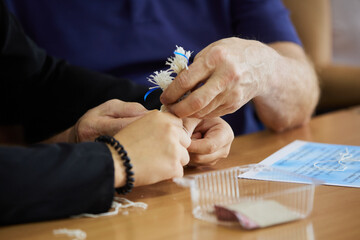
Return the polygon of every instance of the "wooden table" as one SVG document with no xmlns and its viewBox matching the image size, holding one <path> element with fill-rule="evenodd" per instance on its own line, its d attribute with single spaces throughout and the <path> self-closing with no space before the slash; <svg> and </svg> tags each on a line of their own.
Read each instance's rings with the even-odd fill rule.
<svg viewBox="0 0 360 240">
<path fill-rule="evenodd" d="M 86 218 L 61 220 L 4 227 L 0 228 L 0 239 L 58 239 L 72 239 L 64 236 L 54 236 L 52 230 L 62 228 L 81 229 L 87 233 L 87 239 L 200 239 L 263 239 L 270 240 L 287 239 L 324 239 L 328 240 L 337 239 L 360 239 L 360 189 L 343 187 L 323 186 L 317 187 L 315 196 L 313 212 L 308 218 L 294 222 L 268 228 L 250 231 L 224 227 L 194 219 L 191 213 L 192 210 L 189 189 L 178 187 L 173 181 L 166 181 L 160 183 L 135 189 L 127 198 L 133 201 L 140 201 L 148 204 L 148 210 L 136 209 L 131 209 L 116 216 L 94 219 Z M 316 117 L 307 126 L 279 134 L 275 134 L 267 131 L 239 137 L 234 140 L 229 157 L 212 168 L 196 169 L 187 169 L 185 174 L 190 174 L 224 168 L 251 163 L 257 163 L 273 153 L 296 139 L 328 143 L 352 145 L 360 145 L 360 107 L 357 107 Z"/>
</svg>

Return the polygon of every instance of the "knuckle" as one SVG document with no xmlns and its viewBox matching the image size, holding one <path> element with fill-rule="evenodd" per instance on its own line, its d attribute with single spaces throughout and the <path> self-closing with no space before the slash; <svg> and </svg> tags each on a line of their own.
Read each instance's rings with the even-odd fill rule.
<svg viewBox="0 0 360 240">
<path fill-rule="evenodd" d="M 206 150 L 207 154 L 210 154 L 216 152 L 218 148 L 216 143 L 214 142 L 210 142 L 207 147 Z"/>
<path fill-rule="evenodd" d="M 176 127 L 168 121 L 166 121 L 161 124 L 161 128 L 164 130 L 162 131 L 169 134 L 166 135 L 171 136 L 175 131 Z"/>
<path fill-rule="evenodd" d="M 242 74 L 242 72 L 237 65 L 236 65 L 232 62 L 228 62 L 227 67 L 227 72 L 226 70 L 227 78 L 228 79 L 230 80 L 228 81 L 235 81 L 239 79 Z"/>
<path fill-rule="evenodd" d="M 200 111 L 196 113 L 191 116 L 195 118 L 201 119 L 205 116 L 205 112 L 204 111 Z"/>
<path fill-rule="evenodd" d="M 232 94 L 232 98 L 236 100 L 241 100 L 242 96 L 241 91 L 233 91 Z"/>
<path fill-rule="evenodd" d="M 227 54 L 227 48 L 221 45 L 216 45 L 218 46 L 214 46 L 209 52 L 209 55 L 207 63 L 208 63 L 210 67 L 216 66 L 217 64 L 222 62 L 226 60 Z"/>
<path fill-rule="evenodd" d="M 243 106 L 242 101 L 237 101 L 239 102 L 236 102 L 230 106 L 232 112 L 234 112 L 241 108 Z"/>
<path fill-rule="evenodd" d="M 112 100 L 108 100 L 107 102 L 112 104 L 116 104 L 122 102 L 118 99 L 110 99 Z"/>
<path fill-rule="evenodd" d="M 129 103 L 122 104 L 122 107 L 124 111 L 126 111 L 137 110 L 138 108 L 138 103 L 132 102 L 127 102 Z"/>
<path fill-rule="evenodd" d="M 229 78 L 226 77 L 219 80 L 215 81 L 214 82 L 212 90 L 215 93 L 213 94 L 218 94 L 222 92 L 228 87 L 229 83 L 230 83 Z"/>
<path fill-rule="evenodd" d="M 226 109 L 226 113 L 231 114 L 235 112 L 240 108 L 236 107 L 236 105 L 232 105 L 227 108 Z"/>
<path fill-rule="evenodd" d="M 194 97 L 190 100 L 192 101 L 190 106 L 192 111 L 196 111 L 203 108 L 205 103 L 203 98 L 199 96 L 192 96 Z"/>
<path fill-rule="evenodd" d="M 129 108 L 137 111 L 143 111 L 147 109 L 142 105 L 139 103 L 138 103 L 133 102 L 129 104 Z"/>
<path fill-rule="evenodd" d="M 191 154 L 191 162 L 196 164 L 200 162 L 201 162 L 201 160 L 200 155 L 196 154 Z"/>
<path fill-rule="evenodd" d="M 180 89 L 183 89 L 188 90 L 191 86 L 191 82 L 190 84 L 189 78 L 187 73 L 189 72 L 187 71 L 182 71 L 176 78 L 176 82 L 177 82 Z"/>
<path fill-rule="evenodd" d="M 109 100 L 102 104 L 103 109 L 105 113 L 107 113 L 111 112 L 114 107 L 114 105 L 118 104 L 120 100 L 114 99 L 110 99 L 112 100 Z"/>
<path fill-rule="evenodd" d="M 183 168 L 181 167 L 177 167 L 176 171 L 175 172 L 175 177 L 183 177 L 184 173 Z"/>
<path fill-rule="evenodd" d="M 216 159 L 212 161 L 207 163 L 208 166 L 212 166 L 216 165 L 216 163 L 221 159 L 219 158 L 217 159 Z"/>
<path fill-rule="evenodd" d="M 242 107 L 242 103 L 243 101 L 240 94 L 234 92 L 232 99 L 230 101 L 226 101 L 225 108 L 226 106 L 226 110 L 228 113 L 232 113 L 236 111 L 241 107 Z"/>
<path fill-rule="evenodd" d="M 112 99 L 110 100 L 109 100 L 104 103 L 106 107 L 110 108 L 112 105 L 119 104 L 121 101 L 117 99 Z"/>
</svg>

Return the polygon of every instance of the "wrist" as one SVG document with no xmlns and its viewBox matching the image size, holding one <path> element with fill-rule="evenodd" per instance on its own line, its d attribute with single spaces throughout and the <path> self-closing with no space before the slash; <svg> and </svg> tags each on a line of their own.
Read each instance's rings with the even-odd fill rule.
<svg viewBox="0 0 360 240">
<path fill-rule="evenodd" d="M 78 143 L 79 141 L 77 139 L 76 129 L 75 126 L 77 125 L 75 125 L 67 130 L 70 132 L 68 132 L 68 136 L 67 136 L 69 144 L 70 143 Z"/>
<path fill-rule="evenodd" d="M 126 173 L 122 176 L 126 176 L 125 179 L 125 185 L 121 187 L 116 187 L 117 185 L 121 185 L 124 177 L 121 177 L 120 167 L 117 164 L 119 161 L 116 156 L 112 153 L 114 161 L 114 176 L 115 174 L 114 181 L 114 185 L 116 188 L 116 192 L 120 194 L 125 194 L 131 192 L 132 189 L 134 185 L 134 181 L 135 181 L 133 177 L 134 174 L 132 170 L 132 166 L 130 162 L 130 158 L 128 157 L 127 153 L 122 145 L 114 137 L 103 135 L 103 136 L 96 137 L 95 142 L 102 142 L 108 144 L 108 148 L 110 145 L 111 147 L 110 151 L 115 151 L 122 162 L 122 164 L 124 168 L 122 172 L 122 173 Z"/>
<path fill-rule="evenodd" d="M 273 85 L 278 85 L 279 83 L 278 69 L 280 65 L 283 66 L 283 57 L 275 50 L 267 45 L 257 41 L 256 51 L 249 55 L 254 56 L 253 61 L 248 62 L 253 70 L 253 78 L 257 79 L 258 83 L 258 93 L 255 97 L 265 98 L 265 99 L 272 95 L 272 91 L 275 86 Z M 257 56 L 263 56 L 260 58 Z"/>
<path fill-rule="evenodd" d="M 109 149 L 111 153 L 114 165 L 114 187 L 117 188 L 124 186 L 126 183 L 126 178 L 125 169 L 122 163 L 119 155 L 115 149 L 109 144 L 106 144 Z"/>
<path fill-rule="evenodd" d="M 66 130 L 51 137 L 45 140 L 41 141 L 41 143 L 44 143 L 49 144 L 63 142 L 70 143 L 74 143 L 74 141 L 71 136 L 72 136 L 73 132 L 73 127 L 71 127 Z"/>
</svg>

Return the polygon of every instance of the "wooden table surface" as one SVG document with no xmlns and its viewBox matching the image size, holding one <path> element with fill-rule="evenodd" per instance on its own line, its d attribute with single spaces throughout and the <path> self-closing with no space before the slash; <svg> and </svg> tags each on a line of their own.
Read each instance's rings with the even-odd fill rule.
<svg viewBox="0 0 360 240">
<path fill-rule="evenodd" d="M 160 183 L 135 189 L 126 197 L 133 201 L 140 201 L 148 204 L 148 209 L 129 209 L 125 212 L 121 212 L 116 216 L 93 219 L 89 218 L 69 219 L 10 226 L 0 228 L 0 239 L 58 239 L 73 239 L 65 236 L 53 236 L 53 230 L 61 228 L 80 229 L 87 233 L 87 239 L 225 239 L 260 239 L 264 240 L 293 239 L 324 239 L 328 240 L 337 239 L 360 239 L 360 189 L 356 188 L 325 186 L 320 186 L 316 188 L 314 208 L 310 216 L 302 220 L 263 229 L 248 231 L 237 228 L 229 228 L 206 222 L 193 218 L 191 211 L 192 210 L 189 190 L 178 186 L 170 180 Z M 252 163 L 257 163 L 296 139 L 326 143 L 353 145 L 360 146 L 360 107 L 356 107 L 323 115 L 313 118 L 309 124 L 301 128 L 279 134 L 275 134 L 268 131 L 238 137 L 234 140 L 229 157 L 211 168 L 195 169 L 186 169 L 185 174 L 190 174 Z"/>
</svg>

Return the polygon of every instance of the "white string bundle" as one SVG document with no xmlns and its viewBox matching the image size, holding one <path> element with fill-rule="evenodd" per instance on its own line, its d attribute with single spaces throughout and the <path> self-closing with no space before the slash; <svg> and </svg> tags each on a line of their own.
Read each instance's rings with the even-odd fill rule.
<svg viewBox="0 0 360 240">
<path fill-rule="evenodd" d="M 87 234 L 83 231 L 79 229 L 71 229 L 63 228 L 61 229 L 57 229 L 53 230 L 53 234 L 56 235 L 62 235 L 60 234 L 67 235 L 69 237 L 76 237 L 72 239 L 75 240 L 85 240 L 87 236 Z"/>
<path fill-rule="evenodd" d="M 125 198 L 118 197 L 114 197 L 111 208 L 115 209 L 114 210 L 109 212 L 98 214 L 92 214 L 86 213 L 74 216 L 71 218 L 75 218 L 86 217 L 95 218 L 107 216 L 113 216 L 118 214 L 120 209 L 126 209 L 131 207 L 135 207 L 145 209 L 147 209 L 148 204 L 141 202 L 133 202 Z M 79 229 L 71 229 L 63 228 L 61 229 L 57 229 L 53 230 L 53 235 L 58 235 L 63 234 L 68 236 L 69 237 L 76 237 L 72 240 L 82 240 L 86 239 L 87 235 L 86 232 L 83 231 Z M 123 212 L 123 216 L 128 214 L 127 210 L 126 212 Z"/>
<path fill-rule="evenodd" d="M 151 75 L 147 78 L 149 82 L 150 82 L 157 86 L 155 86 L 148 88 L 151 89 L 160 88 L 164 91 L 170 84 L 174 79 L 176 77 L 172 76 L 175 74 L 175 76 L 180 73 L 183 69 L 188 69 L 188 65 L 189 59 L 192 53 L 193 52 L 187 51 L 185 51 L 182 47 L 176 46 L 176 50 L 174 52 L 174 56 L 168 58 L 165 64 L 170 66 L 170 68 L 166 70 L 155 71 L 153 75 Z M 161 111 L 165 110 L 164 106 L 162 106 Z"/>
<path fill-rule="evenodd" d="M 166 65 L 168 65 L 170 66 L 170 70 L 177 74 L 179 74 L 184 68 L 188 69 L 188 63 L 192 52 L 188 51 L 185 51 L 183 48 L 176 45 L 176 49 L 174 52 L 174 56 L 167 59 Z"/>
<path fill-rule="evenodd" d="M 85 213 L 78 215 L 72 217 L 75 218 L 86 217 L 95 218 L 107 216 L 113 216 L 118 214 L 120 209 L 124 209 L 132 207 L 147 209 L 148 204 L 141 202 L 133 202 L 125 198 L 115 197 L 111 207 L 111 208 L 115 209 L 113 211 L 97 214 L 93 214 Z"/>
<path fill-rule="evenodd" d="M 166 71 L 160 70 L 160 72 L 156 71 L 155 70 L 154 75 L 150 75 L 150 77 L 146 79 L 150 82 L 157 86 L 152 87 L 148 88 L 151 89 L 160 87 L 163 90 L 165 90 L 173 80 L 174 78 L 175 77 L 171 76 L 172 72 L 173 71 L 167 70 Z"/>
</svg>

